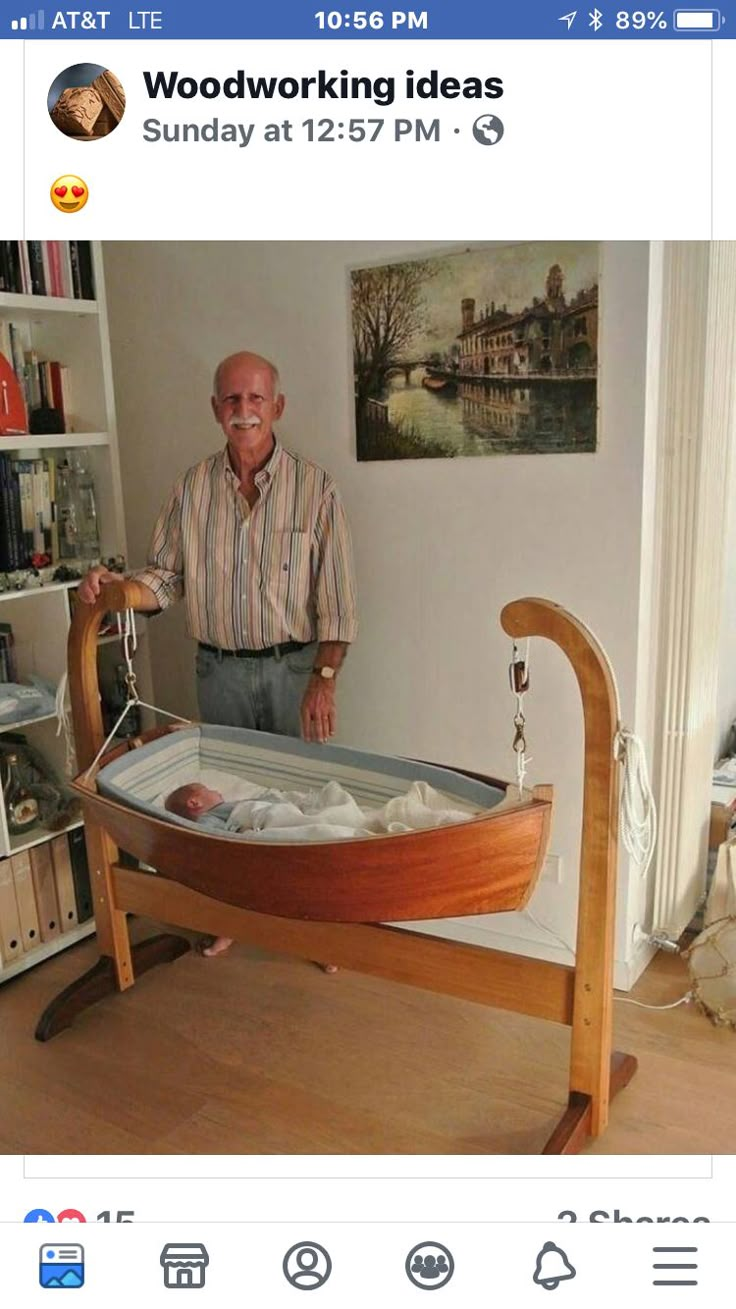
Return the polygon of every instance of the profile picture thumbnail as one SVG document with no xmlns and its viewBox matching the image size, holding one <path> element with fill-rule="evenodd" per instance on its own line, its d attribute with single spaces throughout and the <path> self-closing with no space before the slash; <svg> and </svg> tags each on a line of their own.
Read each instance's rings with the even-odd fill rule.
<svg viewBox="0 0 736 1309">
<path fill-rule="evenodd" d="M 68 137 L 83 141 L 95 140 L 107 136 L 117 128 L 125 112 L 125 93 L 121 82 L 114 73 L 100 65 L 91 63 L 80 63 L 68 67 L 55 78 L 48 93 L 48 110 L 52 121 L 59 131 Z"/>
</svg>

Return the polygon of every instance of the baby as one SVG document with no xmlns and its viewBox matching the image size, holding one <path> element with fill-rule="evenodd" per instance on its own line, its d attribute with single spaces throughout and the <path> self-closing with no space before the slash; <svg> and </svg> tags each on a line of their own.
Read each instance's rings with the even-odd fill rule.
<svg viewBox="0 0 736 1309">
<path fill-rule="evenodd" d="M 225 802 L 221 793 L 200 783 L 193 782 L 178 787 L 167 796 L 164 806 L 166 810 L 184 818 L 214 829 L 224 829 L 235 805 Z"/>
<path fill-rule="evenodd" d="M 237 802 L 225 802 L 221 793 L 200 783 L 193 782 L 178 787 L 166 797 L 164 804 L 166 810 L 186 819 L 215 830 L 223 830 L 228 828 L 228 821 Z M 213 957 L 226 951 L 232 944 L 232 938 L 218 937 L 205 939 L 201 947 L 201 953 L 206 957 Z M 332 974 L 338 972 L 337 965 L 319 964 L 325 973 Z"/>
</svg>

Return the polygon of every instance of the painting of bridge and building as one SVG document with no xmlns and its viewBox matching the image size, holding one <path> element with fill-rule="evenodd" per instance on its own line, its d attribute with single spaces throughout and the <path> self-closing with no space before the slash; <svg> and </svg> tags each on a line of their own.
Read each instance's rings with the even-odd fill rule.
<svg viewBox="0 0 736 1309">
<path fill-rule="evenodd" d="M 538 242 L 484 249 L 358 269 L 351 272 L 351 289 L 357 452 L 358 460 L 375 460 L 522 453 L 594 452 L 597 436 L 598 308 L 598 243 L 589 242 Z"/>
</svg>

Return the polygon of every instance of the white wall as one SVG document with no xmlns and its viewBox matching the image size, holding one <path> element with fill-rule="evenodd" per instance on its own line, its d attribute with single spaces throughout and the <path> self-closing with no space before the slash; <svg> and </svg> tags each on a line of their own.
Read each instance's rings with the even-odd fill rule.
<svg viewBox="0 0 736 1309">
<path fill-rule="evenodd" d="M 714 746 L 714 759 L 726 753 L 730 747 L 730 727 L 736 718 L 736 459 L 732 459 L 728 501 L 729 505 L 727 532 L 724 550 L 724 583 L 722 608 L 721 639 L 719 655 L 718 694 L 717 713 L 718 736 Z"/>
<path fill-rule="evenodd" d="M 527 594 L 551 598 L 576 612 L 602 640 L 617 673 L 624 719 L 634 727 L 644 708 L 636 703 L 641 567 L 649 253 L 647 243 L 606 243 L 602 248 L 600 349 L 601 355 L 599 451 L 594 455 L 518 456 L 357 464 L 351 420 L 352 389 L 347 270 L 351 266 L 458 244 L 346 243 L 105 244 L 105 260 L 130 559 L 140 565 L 154 517 L 176 474 L 221 444 L 208 408 L 212 368 L 221 356 L 248 347 L 278 361 L 288 401 L 280 432 L 283 442 L 329 468 L 341 488 L 354 532 L 362 630 L 340 683 L 340 740 L 389 753 L 410 755 L 512 777 L 512 703 L 507 676 L 510 647 L 496 620 L 504 602 Z M 558 649 L 538 642 L 531 653 L 532 690 L 526 704 L 532 781 L 555 783 L 557 804 L 550 850 L 562 856 L 562 884 L 542 883 L 532 905 L 536 917 L 568 941 L 573 941 L 582 780 L 582 720 L 574 676 Z M 169 611 L 151 625 L 154 684 L 162 707 L 195 713 L 191 650 L 184 645 L 183 611 Z M 448 924 L 449 934 L 558 958 L 561 948 L 551 936 L 516 914 Z M 621 983 L 629 947 L 628 881 L 623 868 L 618 956 Z"/>
</svg>

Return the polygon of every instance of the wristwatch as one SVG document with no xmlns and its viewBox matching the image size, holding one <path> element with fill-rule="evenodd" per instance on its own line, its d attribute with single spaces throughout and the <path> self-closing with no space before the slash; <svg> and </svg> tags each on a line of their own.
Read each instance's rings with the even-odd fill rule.
<svg viewBox="0 0 736 1309">
<path fill-rule="evenodd" d="M 325 680 L 333 680 L 336 676 L 337 670 L 333 667 L 326 665 L 319 667 L 314 667 L 312 671 L 316 675 Z"/>
</svg>

